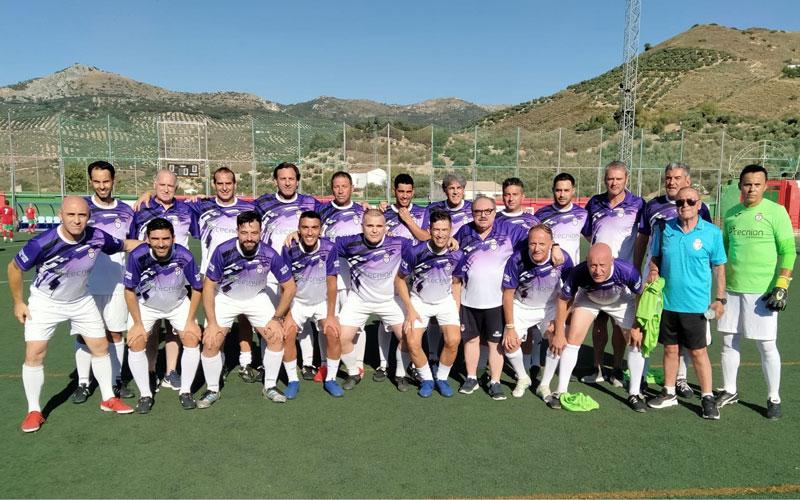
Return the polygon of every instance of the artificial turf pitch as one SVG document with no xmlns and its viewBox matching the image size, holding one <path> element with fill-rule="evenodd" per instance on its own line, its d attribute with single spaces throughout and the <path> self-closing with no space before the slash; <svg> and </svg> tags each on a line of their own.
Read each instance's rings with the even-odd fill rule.
<svg viewBox="0 0 800 500">
<path fill-rule="evenodd" d="M 780 318 L 779 343 L 783 366 L 782 377 L 783 419 L 776 421 L 765 420 L 766 390 L 755 345 L 743 342 L 739 384 L 740 403 L 722 409 L 721 421 L 705 421 L 699 417 L 699 400 L 682 400 L 680 406 L 638 415 L 625 406 L 625 391 L 607 385 L 589 386 L 573 380 L 569 389 L 588 394 L 600 403 L 600 409 L 586 414 L 550 410 L 530 392 L 520 399 L 509 397 L 514 378 L 504 374 L 508 401 L 494 402 L 483 391 L 445 399 L 436 393 L 428 400 L 418 397 L 415 390 L 400 394 L 390 382 L 374 383 L 369 368 L 361 385 L 338 400 L 326 395 L 319 384 L 303 381 L 298 399 L 279 406 L 261 398 L 259 384 L 247 385 L 231 372 L 219 402 L 207 410 L 182 411 L 175 391 L 162 390 L 150 415 L 113 415 L 99 411 L 99 390 L 84 405 L 74 405 L 68 399 L 74 387 L 72 342 L 62 325 L 50 345 L 42 400 L 48 421 L 38 433 L 24 434 L 18 428 L 27 408 L 19 376 L 24 353 L 23 328 L 14 320 L 4 272 L 0 292 L 4 347 L 0 351 L 0 424 L 2 497 L 564 497 L 796 497 L 800 495 L 800 327 L 800 291 L 790 290 L 790 305 Z M 714 332 L 715 343 L 710 349 L 716 387 L 722 384 L 719 363 L 720 337 Z M 0 247 L 2 270 L 21 246 L 20 242 Z M 588 346 L 583 349 L 577 375 L 590 372 L 591 356 Z M 461 375 L 456 373 L 450 385 L 457 388 Z M 373 349 L 375 324 L 368 328 Z M 652 364 L 661 365 L 660 348 Z"/>
</svg>

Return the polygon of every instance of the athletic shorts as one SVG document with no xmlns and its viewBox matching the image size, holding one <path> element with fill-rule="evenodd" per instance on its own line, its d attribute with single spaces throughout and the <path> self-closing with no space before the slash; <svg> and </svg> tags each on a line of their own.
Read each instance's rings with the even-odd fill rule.
<svg viewBox="0 0 800 500">
<path fill-rule="evenodd" d="M 485 309 L 477 309 L 462 305 L 461 308 L 461 329 L 463 341 L 468 341 L 478 337 L 485 341 L 498 343 L 502 341 L 504 326 L 504 318 L 502 306 Z"/>
<path fill-rule="evenodd" d="M 291 308 L 291 314 L 293 319 L 296 323 L 301 331 L 306 323 L 312 320 L 315 324 L 327 317 L 327 301 L 324 301 L 317 304 L 306 304 L 294 301 Z"/>
<path fill-rule="evenodd" d="M 356 327 L 360 329 L 364 327 L 370 315 L 374 314 L 378 316 L 380 321 L 387 325 L 393 326 L 402 324 L 404 320 L 404 314 L 398 298 L 394 297 L 390 300 L 383 302 L 368 302 L 364 300 L 356 293 L 351 291 L 348 295 L 339 315 L 339 324 L 345 326 Z"/>
<path fill-rule="evenodd" d="M 661 316 L 659 338 L 659 343 L 666 345 L 678 345 L 690 350 L 695 350 L 704 348 L 708 346 L 708 339 L 710 332 L 710 326 L 709 322 L 702 313 L 684 313 L 664 310 Z"/>
<path fill-rule="evenodd" d="M 93 295 L 94 300 L 101 315 L 107 331 L 114 332 L 122 332 L 126 331 L 128 324 L 128 311 L 123 291 L 109 295 Z"/>
<path fill-rule="evenodd" d="M 169 311 L 163 311 L 151 308 L 144 304 L 139 303 L 139 308 L 140 314 L 145 331 L 149 334 L 154 324 L 163 319 L 169 321 L 175 331 L 182 332 L 185 327 L 190 308 L 190 299 L 186 296 L 181 303 L 173 309 Z M 133 319 L 129 315 L 128 330 L 133 324 Z"/>
<path fill-rule="evenodd" d="M 88 295 L 73 301 L 56 301 L 37 293 L 32 293 L 29 298 L 28 307 L 31 316 L 26 320 L 24 327 L 26 341 L 49 341 L 52 337 L 56 327 L 60 322 L 70 321 L 70 335 L 80 335 L 87 338 L 105 338 L 105 329 L 103 325 L 103 320 L 92 296 Z"/>
<path fill-rule="evenodd" d="M 777 339 L 778 312 L 770 310 L 766 307 L 766 300 L 762 294 L 748 294 L 732 292 L 727 292 L 727 302 L 724 313 L 717 323 L 718 331 L 729 334 L 740 333 L 747 339 L 760 340 L 773 340 Z"/>
<path fill-rule="evenodd" d="M 414 328 L 427 328 L 431 318 L 435 318 L 440 326 L 452 325 L 457 326 L 460 324 L 459 312 L 456 306 L 456 302 L 452 295 L 448 295 L 445 299 L 437 303 L 425 303 L 422 299 L 415 295 L 411 295 L 411 303 L 421 319 L 414 321 Z"/>
<path fill-rule="evenodd" d="M 3 230 L 8 231 L 13 231 L 14 229 L 14 225 L 12 224 L 2 224 L 3 228 Z"/>
<path fill-rule="evenodd" d="M 580 289 L 574 298 L 573 309 L 583 309 L 589 311 L 595 318 L 601 312 L 605 312 L 621 329 L 631 329 L 634 325 L 635 319 L 636 299 L 634 295 L 623 295 L 617 303 L 605 305 L 599 304 L 593 301 Z"/>
<path fill-rule="evenodd" d="M 237 316 L 241 315 L 245 315 L 253 327 L 260 328 L 264 328 L 272 317 L 274 316 L 275 310 L 266 292 L 261 291 L 253 297 L 248 299 L 234 299 L 229 297 L 222 293 L 218 293 L 215 297 L 215 311 L 217 322 L 222 328 L 230 328 Z"/>
<path fill-rule="evenodd" d="M 513 308 L 514 316 L 514 326 L 517 334 L 521 342 L 526 341 L 530 330 L 535 327 L 539 330 L 539 339 L 547 328 L 550 321 L 554 320 L 555 312 L 553 309 L 545 309 L 528 307 L 514 300 Z"/>
</svg>

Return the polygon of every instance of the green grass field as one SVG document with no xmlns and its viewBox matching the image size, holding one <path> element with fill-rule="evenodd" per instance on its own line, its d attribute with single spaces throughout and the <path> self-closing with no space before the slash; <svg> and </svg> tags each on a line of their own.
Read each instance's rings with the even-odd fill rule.
<svg viewBox="0 0 800 500">
<path fill-rule="evenodd" d="M 73 405 L 68 399 L 74 387 L 70 375 L 74 368 L 72 342 L 62 326 L 51 344 L 45 367 L 47 375 L 42 402 L 47 403 L 48 421 L 38 433 L 24 435 L 18 427 L 27 409 L 20 377 L 24 348 L 22 327 L 13 319 L 5 275 L 1 284 L 4 347 L 0 352 L 0 439 L 4 445 L 0 497 L 627 497 L 792 497 L 800 495 L 800 395 L 800 339 L 796 334 L 800 316 L 800 292 L 793 292 L 788 310 L 781 315 L 779 343 L 783 362 L 782 390 L 784 418 L 768 422 L 762 415 L 767 399 L 756 346 L 744 344 L 739 380 L 740 404 L 723 408 L 720 422 L 701 420 L 698 400 L 682 402 L 681 406 L 637 415 L 626 407 L 623 391 L 606 384 L 598 388 L 572 381 L 571 390 L 587 393 L 600 403 L 600 410 L 584 414 L 550 410 L 530 392 L 523 399 L 494 402 L 483 391 L 467 396 L 419 398 L 414 391 L 400 394 L 390 382 L 372 383 L 369 368 L 363 383 L 337 401 L 327 395 L 318 384 L 303 381 L 299 398 L 281 406 L 262 400 L 259 385 L 246 385 L 232 374 L 225 385 L 222 399 L 209 410 L 181 411 L 175 391 L 164 390 L 157 394 L 155 407 L 150 415 L 109 415 L 98 410 L 99 391 L 84 405 Z M 711 348 L 715 385 L 721 383 L 719 364 L 720 339 Z M 0 256 L 3 269 L 22 244 L 4 244 Z M 582 353 L 578 376 L 590 370 L 589 348 Z M 661 365 L 659 349 L 653 365 Z M 373 325 L 369 344 L 375 345 Z"/>
</svg>

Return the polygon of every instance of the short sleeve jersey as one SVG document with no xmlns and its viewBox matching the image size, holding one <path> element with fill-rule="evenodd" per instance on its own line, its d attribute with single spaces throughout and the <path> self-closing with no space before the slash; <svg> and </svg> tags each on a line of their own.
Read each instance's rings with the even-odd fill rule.
<svg viewBox="0 0 800 500">
<path fill-rule="evenodd" d="M 14 218 L 14 208 L 10 206 L 2 206 L 2 212 L 0 212 L 0 223 L 7 225 L 13 224 Z"/>
<path fill-rule="evenodd" d="M 175 242 L 178 244 L 188 248 L 190 236 L 192 237 L 199 238 L 199 230 L 195 213 L 185 201 L 175 199 L 172 205 L 167 208 L 152 197 L 147 207 L 142 205 L 134 214 L 134 218 L 132 235 L 139 240 L 146 241 L 147 237 L 146 229 L 149 222 L 156 218 L 163 218 L 171 222 L 173 226 L 175 234 Z"/>
<path fill-rule="evenodd" d="M 366 302 L 379 303 L 393 300 L 394 294 L 394 279 L 397 274 L 401 260 L 403 247 L 408 243 L 404 238 L 385 236 L 381 242 L 376 245 L 369 244 L 362 235 L 352 235 L 337 238 L 336 249 L 339 257 L 347 260 L 349 267 L 353 292 Z"/>
<path fill-rule="evenodd" d="M 339 275 L 339 259 L 333 243 L 324 239 L 319 239 L 315 249 L 307 252 L 299 242 L 293 242 L 290 248 L 282 248 L 282 258 L 285 264 L 289 266 L 297 287 L 294 301 L 304 304 L 314 305 L 327 301 L 327 277 Z"/>
<path fill-rule="evenodd" d="M 446 248 L 440 252 L 436 253 L 430 248 L 430 243 L 426 241 L 415 245 L 407 245 L 403 251 L 399 274 L 404 277 L 411 276 L 410 293 L 428 304 L 435 304 L 443 301 L 452 294 L 452 283 L 454 278 L 459 279 L 463 278 L 463 253 L 459 251 L 452 251 Z"/>
<path fill-rule="evenodd" d="M 622 201 L 614 207 L 610 207 L 607 193 L 603 193 L 593 196 L 586 206 L 587 218 L 582 230 L 582 234 L 590 238 L 591 244 L 604 243 L 610 246 L 613 256 L 629 262 L 633 261 L 634 244 L 644 210 L 644 202 L 642 198 L 634 195 L 627 190 Z"/>
<path fill-rule="evenodd" d="M 557 266 L 552 265 L 549 254 L 545 263 L 535 263 L 526 248 L 521 248 L 508 261 L 504 272 L 502 289 L 515 289 L 515 301 L 530 309 L 547 309 L 552 308 L 564 281 L 573 267 L 572 261 L 568 254 L 564 257 L 564 262 Z"/>
<path fill-rule="evenodd" d="M 237 237 L 219 244 L 215 249 L 208 266 L 206 277 L 218 284 L 217 292 L 236 300 L 247 300 L 251 299 L 264 290 L 268 282 L 267 278 L 270 273 L 274 274 L 279 283 L 284 283 L 292 278 L 289 267 L 284 263 L 282 258 L 270 247 L 263 242 L 259 242 L 253 255 L 245 255 L 242 251 Z"/>
<path fill-rule="evenodd" d="M 387 229 L 387 234 L 390 236 L 400 237 L 408 240 L 415 246 L 418 242 L 406 225 L 400 218 L 398 210 L 393 203 L 384 213 Z M 415 204 L 410 204 L 409 211 L 416 224 L 420 227 L 422 227 L 425 215 L 425 209 Z"/>
<path fill-rule="evenodd" d="M 198 200 L 189 204 L 196 216 L 201 246 L 201 261 L 200 272 L 205 274 L 212 254 L 219 244 L 236 237 L 237 231 L 236 219 L 239 214 L 248 211 L 256 209 L 252 203 L 236 198 L 230 203 L 225 205 L 219 203 L 218 198 L 214 198 Z"/>
<path fill-rule="evenodd" d="M 617 258 L 613 259 L 613 268 L 608 279 L 598 284 L 592 279 L 587 262 L 582 262 L 573 268 L 562 287 L 560 297 L 565 300 L 572 300 L 580 289 L 594 302 L 600 305 L 606 305 L 615 304 L 625 297 L 641 294 L 643 287 L 641 276 L 638 270 L 629 262 Z"/>
<path fill-rule="evenodd" d="M 169 312 L 179 306 L 188 295 L 187 286 L 197 290 L 202 290 L 202 282 L 192 253 L 185 247 L 175 244 L 167 258 L 162 261 L 155 257 L 148 245 L 141 245 L 131 252 L 127 260 L 124 287 L 134 290 L 139 302 L 147 307 L 158 311 Z"/>
<path fill-rule="evenodd" d="M 33 221 L 36 217 L 36 212 L 34 208 L 30 207 L 26 209 L 26 217 L 29 221 Z"/>
<path fill-rule="evenodd" d="M 297 193 L 290 199 L 283 199 L 277 192 L 261 195 L 255 202 L 255 207 L 261 217 L 262 231 L 262 241 L 269 244 L 276 252 L 281 252 L 286 238 L 289 234 L 298 230 L 300 215 L 305 211 L 316 211 L 320 204 L 314 197 Z"/>
<path fill-rule="evenodd" d="M 553 204 L 543 207 L 536 211 L 535 215 L 545 225 L 552 229 L 554 241 L 559 244 L 564 251 L 570 255 L 573 263 L 577 263 L 581 261 L 580 255 L 581 231 L 587 218 L 587 211 L 573 202 L 568 208 L 560 209 L 556 208 Z"/>
<path fill-rule="evenodd" d="M 348 205 L 340 207 L 331 201 L 324 204 L 320 207 L 320 214 L 322 221 L 322 236 L 335 244 L 338 237 L 362 234 L 362 223 L 364 211 L 362 206 L 351 201 Z M 337 281 L 339 290 L 350 289 L 351 285 L 350 279 L 351 275 L 346 259 L 340 259 L 340 273 Z"/>
<path fill-rule="evenodd" d="M 527 231 L 532 227 L 539 224 L 540 220 L 533 214 L 524 211 L 514 214 L 510 214 L 504 211 L 499 211 L 496 218 L 514 225 L 518 225 Z"/>
<path fill-rule="evenodd" d="M 98 204 L 93 196 L 85 198 L 89 206 L 90 216 L 87 225 L 100 229 L 118 239 L 122 240 L 133 238 L 132 227 L 134 216 L 133 208 L 120 200 L 115 199 L 111 205 L 107 207 Z M 122 293 L 124 289 L 122 282 L 124 278 L 126 255 L 123 251 L 112 255 L 100 254 L 89 278 L 88 287 L 90 295 L 110 295 L 116 293 Z"/>
<path fill-rule="evenodd" d="M 447 200 L 430 203 L 426 208 L 425 215 L 423 222 L 422 229 L 428 229 L 430 226 L 430 214 L 434 211 L 443 211 L 450 214 L 452 223 L 452 235 L 455 235 L 462 226 L 473 221 L 472 210 L 472 201 L 464 200 L 456 207 L 449 207 Z"/>
<path fill-rule="evenodd" d="M 643 216 L 640 220 L 639 232 L 648 236 L 652 235 L 657 226 L 662 225 L 666 221 L 674 219 L 678 216 L 677 207 L 674 200 L 669 199 L 666 194 L 654 198 L 647 202 Z M 700 218 L 710 223 L 712 222 L 709 209 L 705 203 L 701 202 L 699 213 Z"/>
</svg>

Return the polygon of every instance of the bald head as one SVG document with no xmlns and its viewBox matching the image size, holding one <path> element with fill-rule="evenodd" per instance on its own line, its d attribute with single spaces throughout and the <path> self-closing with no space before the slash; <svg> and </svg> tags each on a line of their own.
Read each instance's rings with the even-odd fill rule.
<svg viewBox="0 0 800 500">
<path fill-rule="evenodd" d="M 79 239 L 82 235 L 88 222 L 89 216 L 89 208 L 87 203 L 83 198 L 76 196 L 66 196 L 63 201 L 60 210 L 60 217 L 62 222 L 62 226 L 65 232 L 64 236 L 70 237 L 75 240 Z"/>
<path fill-rule="evenodd" d="M 70 195 L 65 197 L 62 203 L 61 208 L 61 213 L 72 212 L 78 210 L 82 210 L 88 213 L 89 208 L 87 203 L 85 199 L 81 197 L 77 196 Z"/>
<path fill-rule="evenodd" d="M 592 278 L 595 282 L 600 283 L 607 280 L 610 276 L 613 265 L 613 254 L 611 249 L 606 243 L 597 243 L 590 247 L 587 257 L 587 264 Z"/>
</svg>

